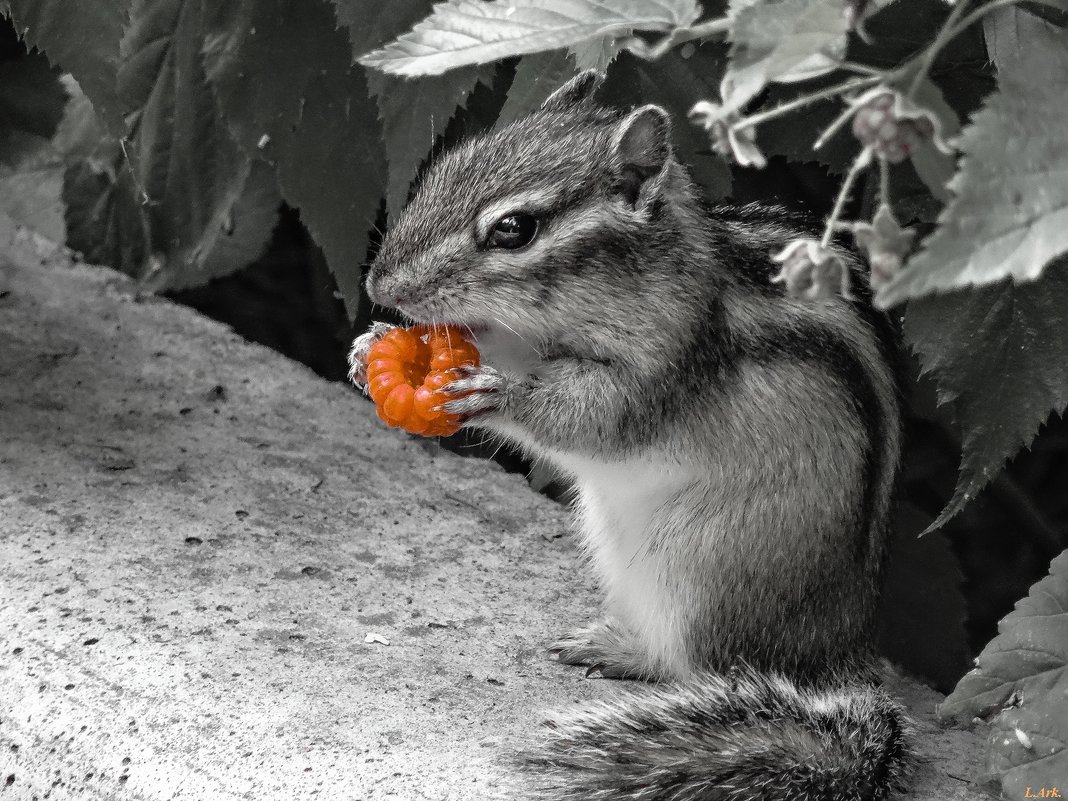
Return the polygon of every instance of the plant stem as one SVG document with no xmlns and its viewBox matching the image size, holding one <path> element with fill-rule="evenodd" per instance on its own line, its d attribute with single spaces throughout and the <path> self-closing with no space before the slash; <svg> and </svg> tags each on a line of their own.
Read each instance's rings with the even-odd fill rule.
<svg viewBox="0 0 1068 801">
<path fill-rule="evenodd" d="M 134 163 L 127 148 L 128 138 L 122 137 L 118 140 L 127 167 L 130 171 L 132 181 L 137 192 L 140 196 L 140 202 L 142 206 L 148 206 L 152 202 L 150 197 L 139 179 Z"/>
<path fill-rule="evenodd" d="M 839 64 L 839 69 L 849 70 L 860 74 L 872 76 L 883 75 L 884 71 L 878 68 L 867 65 L 854 62 L 844 61 Z"/>
<path fill-rule="evenodd" d="M 870 87 L 880 82 L 883 78 L 883 73 L 860 78 L 855 78 L 817 92 L 802 96 L 769 110 L 741 118 L 730 126 L 735 131 L 755 126 L 791 112 L 815 102 L 826 99 L 835 97 L 848 91 Z"/>
<path fill-rule="evenodd" d="M 969 5 L 969 0 L 958 0 L 933 41 L 923 52 L 920 58 L 920 64 L 907 93 L 907 97 L 912 99 L 922 84 L 939 53 L 953 37 L 952 30 Z"/>
<path fill-rule="evenodd" d="M 868 146 L 861 151 L 853 162 L 848 173 L 844 179 L 830 216 L 827 221 L 825 230 L 820 243 L 821 248 L 825 248 L 829 245 L 845 203 L 852 187 L 860 173 L 871 163 L 872 148 Z"/>
<path fill-rule="evenodd" d="M 620 45 L 642 59 L 655 60 L 660 58 L 677 45 L 697 39 L 705 39 L 724 34 L 728 32 L 730 27 L 730 20 L 726 16 L 688 27 L 675 29 L 652 45 L 635 36 L 627 37 Z"/>
<path fill-rule="evenodd" d="M 879 190 L 880 198 L 880 204 L 889 207 L 889 164 L 885 158 L 879 157 L 880 179 Z"/>
<path fill-rule="evenodd" d="M 968 5 L 968 0 L 958 0 L 957 4 L 943 25 L 935 39 L 922 54 L 919 68 L 914 77 L 907 95 L 912 98 L 928 74 L 937 56 L 947 44 L 991 11 L 1018 4 L 1022 0 L 993 0 L 974 10 L 966 16 L 961 17 Z M 1052 8 L 1063 10 L 1064 6 L 1062 0 L 1031 0 Z"/>
<path fill-rule="evenodd" d="M 849 104 L 828 126 L 815 141 L 812 147 L 813 151 L 820 149 L 826 142 L 830 138 L 852 117 L 856 110 L 855 105 Z"/>
</svg>

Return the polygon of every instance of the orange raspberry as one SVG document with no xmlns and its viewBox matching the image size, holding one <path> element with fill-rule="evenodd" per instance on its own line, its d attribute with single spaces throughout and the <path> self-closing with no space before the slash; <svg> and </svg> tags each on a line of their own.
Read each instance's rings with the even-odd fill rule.
<svg viewBox="0 0 1068 801">
<path fill-rule="evenodd" d="M 460 429 L 461 416 L 448 414 L 437 407 L 447 399 L 436 392 L 456 377 L 449 371 L 462 366 L 479 366 L 480 360 L 479 351 L 456 326 L 436 327 L 416 326 L 408 329 L 397 328 L 390 331 L 371 347 L 368 354 L 366 371 L 368 390 L 380 418 L 390 426 L 402 428 L 411 433 L 427 436 L 447 436 Z"/>
</svg>

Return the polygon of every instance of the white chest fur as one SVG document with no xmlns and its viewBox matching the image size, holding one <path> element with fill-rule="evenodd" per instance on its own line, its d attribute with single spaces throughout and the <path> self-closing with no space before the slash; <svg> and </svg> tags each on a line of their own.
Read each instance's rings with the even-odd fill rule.
<svg viewBox="0 0 1068 801">
<path fill-rule="evenodd" d="M 666 554 L 656 547 L 656 538 L 666 533 L 663 528 L 680 495 L 694 484 L 695 476 L 691 470 L 662 458 L 652 456 L 632 461 L 606 463 L 569 454 L 554 454 L 553 461 L 574 478 L 577 487 L 576 510 L 583 544 L 606 594 L 606 612 L 621 622 L 636 636 L 653 661 L 675 674 L 687 662 L 680 639 L 680 608 L 671 588 L 665 583 L 670 565 L 665 563 Z"/>
</svg>

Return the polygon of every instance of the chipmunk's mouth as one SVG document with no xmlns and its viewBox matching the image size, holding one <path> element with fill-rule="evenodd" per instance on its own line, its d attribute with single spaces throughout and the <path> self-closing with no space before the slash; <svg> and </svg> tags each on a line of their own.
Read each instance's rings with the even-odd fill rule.
<svg viewBox="0 0 1068 801">
<path fill-rule="evenodd" d="M 489 331 L 492 325 L 479 321 L 473 321 L 436 315 L 415 313 L 398 306 L 398 310 L 414 324 L 435 327 L 453 327 L 468 332 L 475 338 Z"/>
</svg>

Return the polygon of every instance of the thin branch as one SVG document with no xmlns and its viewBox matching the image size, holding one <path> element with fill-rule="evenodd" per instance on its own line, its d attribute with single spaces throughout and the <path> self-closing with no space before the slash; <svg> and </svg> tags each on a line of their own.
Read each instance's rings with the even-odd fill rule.
<svg viewBox="0 0 1068 801">
<path fill-rule="evenodd" d="M 879 185 L 880 205 L 890 207 L 889 197 L 889 162 L 884 158 L 880 156 L 879 161 L 880 174 L 879 179 Z"/>
<path fill-rule="evenodd" d="M 868 65 L 847 61 L 839 62 L 839 68 L 859 73 L 859 74 L 873 76 L 884 74 L 884 70 Z"/>
<path fill-rule="evenodd" d="M 869 146 L 863 149 L 857 156 L 843 182 L 831 213 L 827 221 L 825 230 L 820 243 L 821 249 L 829 246 L 839 218 L 852 187 L 862 171 L 870 164 L 873 149 Z"/>
<path fill-rule="evenodd" d="M 738 131 L 746 128 L 753 127 L 811 104 L 818 101 L 835 97 L 852 90 L 865 88 L 878 84 L 883 78 L 883 73 L 862 78 L 855 78 L 814 93 L 802 96 L 769 110 L 741 118 L 731 125 L 732 130 Z"/>
<path fill-rule="evenodd" d="M 730 30 L 730 20 L 726 17 L 715 19 L 689 27 L 673 29 L 670 33 L 651 45 L 639 37 L 635 36 L 628 37 L 621 42 L 621 47 L 646 60 L 656 60 L 663 56 L 674 47 L 680 44 L 697 39 L 706 39 L 725 34 Z"/>
<path fill-rule="evenodd" d="M 920 57 L 920 64 L 907 93 L 908 98 L 913 98 L 927 76 L 938 54 L 952 38 L 952 30 L 965 11 L 968 5 L 968 0 L 958 0 L 936 36 L 934 41 L 925 49 Z"/>
</svg>

